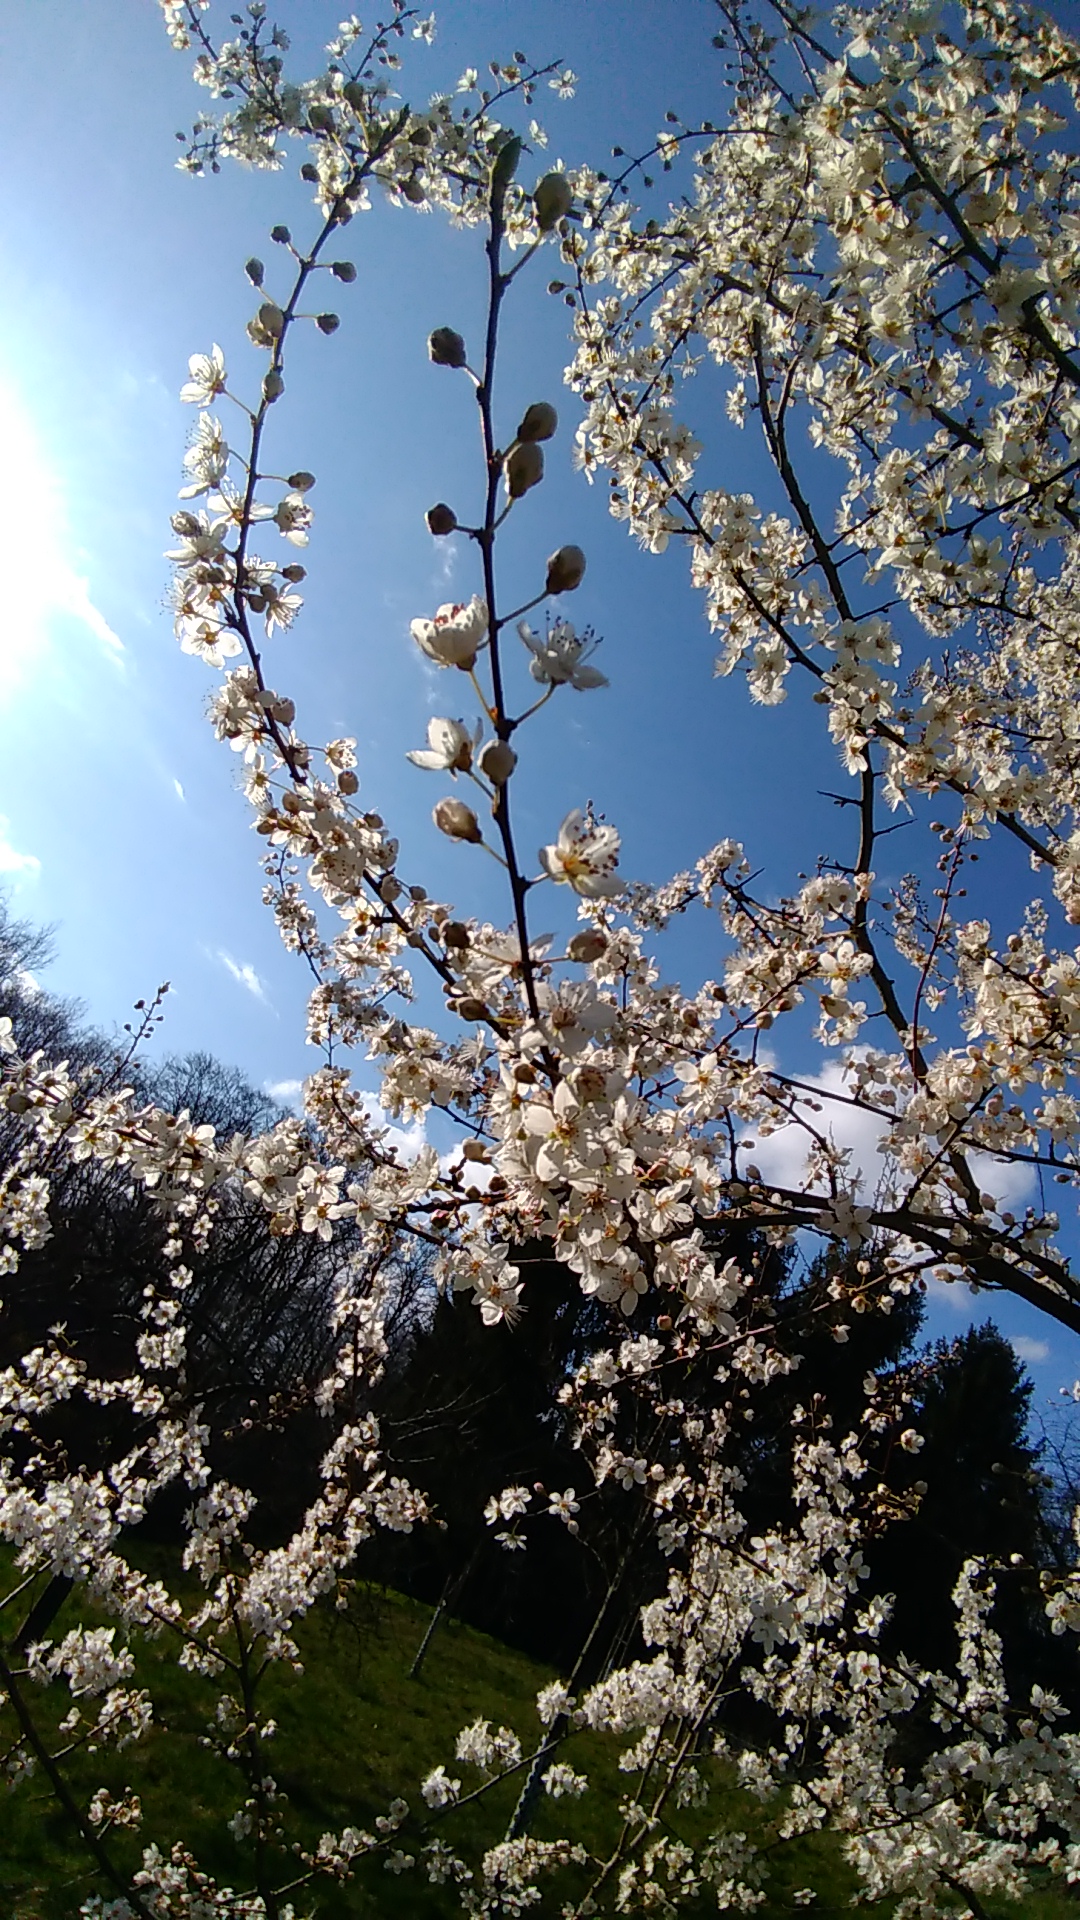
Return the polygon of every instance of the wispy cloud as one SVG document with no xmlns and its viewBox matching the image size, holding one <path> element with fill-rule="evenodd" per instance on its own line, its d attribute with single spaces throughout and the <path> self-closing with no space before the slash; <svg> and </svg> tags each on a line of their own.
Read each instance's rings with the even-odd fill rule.
<svg viewBox="0 0 1080 1920">
<path fill-rule="evenodd" d="M 1019 1359 L 1027 1363 L 1038 1364 L 1046 1361 L 1050 1356 L 1051 1349 L 1048 1342 L 1022 1335 L 1011 1335 L 1010 1343 Z"/>
<path fill-rule="evenodd" d="M 174 791 L 178 799 L 182 802 L 186 802 L 186 795 L 185 790 L 180 780 L 174 777 L 172 783 Z"/>
<path fill-rule="evenodd" d="M 12 692 L 50 644 L 53 621 L 59 615 L 74 619 L 90 634 L 100 649 L 117 665 L 123 664 L 123 643 L 92 599 L 89 581 L 72 564 L 65 503 L 59 481 L 42 452 L 30 420 L 10 390 L 0 386 L 0 434 L 7 472 L 19 474 L 20 502 L 17 563 L 8 569 L 5 580 L 5 616 L 0 631 L 0 695 Z"/>
<path fill-rule="evenodd" d="M 219 949 L 217 956 L 236 982 L 241 985 L 262 1004 L 269 1005 L 269 997 L 264 984 L 251 964 L 238 962 L 227 950 Z"/>
<path fill-rule="evenodd" d="M 9 838 L 10 824 L 6 816 L 0 815 L 0 875 L 12 875 L 16 881 L 36 879 L 41 872 L 41 862 L 34 854 L 18 850 Z"/>
<path fill-rule="evenodd" d="M 437 562 L 434 578 L 435 586 L 441 588 L 448 586 L 452 581 L 456 573 L 459 556 L 459 545 L 453 538 L 440 538 L 436 543 Z"/>
</svg>

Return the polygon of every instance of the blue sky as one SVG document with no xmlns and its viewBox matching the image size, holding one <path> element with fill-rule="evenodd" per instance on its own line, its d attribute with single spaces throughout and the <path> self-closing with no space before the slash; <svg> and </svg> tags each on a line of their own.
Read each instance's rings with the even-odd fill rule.
<svg viewBox="0 0 1080 1920">
<path fill-rule="evenodd" d="M 0 796 L 0 874 L 19 912 L 58 929 L 50 986 L 81 997 L 93 1019 L 109 1027 L 166 978 L 174 983 L 160 1045 L 177 1051 L 204 1046 L 266 1085 L 298 1080 L 315 1062 L 303 1045 L 304 978 L 261 907 L 257 852 L 231 754 L 216 745 L 201 710 L 216 677 L 176 649 L 164 605 L 169 529 L 190 413 L 176 399 L 190 353 L 220 340 L 232 371 L 253 382 L 257 363 L 243 336 L 253 301 L 241 267 L 254 251 L 274 270 L 268 227 L 282 219 L 306 234 L 315 216 L 294 172 L 192 180 L 175 169 L 176 139 L 201 105 L 185 59 L 170 51 L 154 0 L 35 0 L 0 16 L 0 444 L 5 451 L 7 562 L 0 647 L 4 748 Z M 404 762 L 433 712 L 458 711 L 408 641 L 408 620 L 477 589 L 469 550 L 427 535 L 424 508 L 447 498 L 465 519 L 478 484 L 474 411 L 466 384 L 427 364 L 425 337 L 439 323 L 476 335 L 483 296 L 479 240 L 432 218 L 375 207 L 346 236 L 359 280 L 334 290 L 341 331 L 302 340 L 274 426 L 277 470 L 306 466 L 318 474 L 305 613 L 294 635 L 274 641 L 268 668 L 312 741 L 345 732 L 358 736 L 362 792 L 401 836 L 407 871 L 468 907 L 506 919 L 494 866 L 436 836 L 429 809 L 444 787 Z M 799 697 L 768 713 L 752 708 L 740 679 L 711 678 L 712 646 L 681 555 L 641 556 L 570 462 L 575 404 L 562 390 L 567 309 L 542 291 L 552 267 L 542 259 L 508 307 L 501 375 L 505 427 L 534 399 L 553 399 L 563 416 L 544 482 L 511 520 L 501 559 L 509 605 L 528 598 L 546 554 L 568 539 L 585 547 L 590 569 L 571 612 L 600 631 L 609 691 L 560 697 L 525 733 L 514 802 L 520 843 L 530 857 L 570 807 L 591 798 L 623 829 L 625 871 L 656 881 L 727 833 L 743 839 L 780 890 L 835 837 L 836 813 L 815 790 L 843 784 Z M 612 145 L 647 146 L 669 106 L 688 118 L 722 116 L 721 67 L 708 0 L 551 0 L 542 10 L 510 0 L 446 0 L 434 49 L 411 47 L 402 89 L 416 99 L 515 49 L 572 65 L 581 84 L 572 104 L 546 93 L 538 110 L 551 138 L 547 157 L 599 162 Z M 998 1322 L 1029 1346 L 1041 1392 L 1080 1372 L 1080 1348 L 1021 1308 L 994 1302 Z M 283 0 L 276 14 L 293 34 L 297 70 L 312 68 L 341 11 L 336 0 Z M 667 967 L 690 980 L 719 971 L 719 945 L 704 922 L 666 942 Z M 738 437 L 717 411 L 704 421 L 745 485 L 762 469 L 750 433 Z M 969 1317 L 963 1298 L 934 1305 L 933 1331 L 953 1331 Z"/>
</svg>

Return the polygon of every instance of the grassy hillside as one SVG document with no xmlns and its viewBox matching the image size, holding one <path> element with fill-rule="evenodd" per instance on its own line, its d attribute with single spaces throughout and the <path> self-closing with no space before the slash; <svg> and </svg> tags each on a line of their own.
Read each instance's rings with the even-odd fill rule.
<svg viewBox="0 0 1080 1920">
<path fill-rule="evenodd" d="M 295 1836 L 312 1843 L 325 1828 L 371 1824 L 399 1791 L 421 1812 L 420 1780 L 439 1761 L 452 1765 L 454 1739 L 461 1726 L 480 1716 L 515 1727 L 527 1749 L 536 1739 L 535 1693 L 550 1675 L 521 1655 L 455 1622 L 439 1632 L 420 1681 L 408 1680 L 408 1668 L 429 1616 L 426 1609 L 398 1594 L 362 1587 L 345 1615 L 319 1611 L 299 1633 L 307 1673 L 277 1672 L 268 1678 L 265 1698 L 281 1729 L 266 1762 L 289 1797 Z M 216 1689 L 176 1669 L 175 1651 L 151 1642 L 140 1678 L 154 1700 L 156 1729 L 140 1747 L 79 1760 L 72 1777 L 81 1786 L 133 1787 L 143 1799 L 144 1823 L 137 1840 L 117 1838 L 114 1850 L 133 1866 L 142 1846 L 154 1840 L 164 1851 L 181 1839 L 222 1883 L 244 1887 L 249 1873 L 224 1824 L 242 1798 L 234 1771 L 200 1743 Z M 13 1920 L 71 1920 L 89 1891 L 105 1890 L 86 1868 L 84 1852 L 53 1803 L 46 1782 L 37 1775 L 0 1799 L 0 1914 Z M 298 1912 L 332 1920 L 432 1920 L 460 1911 L 451 1889 L 431 1885 L 416 1871 L 397 1876 L 372 1863 L 354 1883 L 298 1895 Z M 565 1757 L 589 1772 L 595 1787 L 577 1804 L 544 1802 L 534 1830 L 541 1838 L 568 1830 L 598 1851 L 611 1844 L 613 1809 L 627 1783 L 615 1766 L 616 1748 L 598 1755 L 597 1742 L 567 1744 Z M 854 1882 L 833 1842 L 810 1840 L 785 1849 L 762 1920 L 793 1914 L 792 1892 L 809 1884 L 819 1891 L 811 1912 L 830 1920 L 851 1919 Z M 488 1845 L 502 1836 L 516 1796 L 516 1783 L 508 1783 L 451 1820 L 446 1836 Z M 1031 1920 L 1063 1920 L 1079 1905 L 1056 1887 L 1024 1907 Z M 692 1839 L 705 1831 L 704 1814 L 674 1813 L 672 1825 Z M 744 1830 L 753 1831 L 755 1807 L 730 1795 L 728 1807 Z M 991 1907 L 996 1917 L 1019 1909 Z"/>
</svg>

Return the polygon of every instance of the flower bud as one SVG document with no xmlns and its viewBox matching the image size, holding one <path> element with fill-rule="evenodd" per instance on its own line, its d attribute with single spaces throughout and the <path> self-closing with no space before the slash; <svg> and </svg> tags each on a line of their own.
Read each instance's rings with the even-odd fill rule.
<svg viewBox="0 0 1080 1920">
<path fill-rule="evenodd" d="M 400 190 L 404 199 L 411 204 L 416 205 L 424 204 L 426 197 L 422 182 L 413 174 L 407 178 L 401 183 Z"/>
<path fill-rule="evenodd" d="M 284 225 L 275 225 L 270 232 L 270 238 L 274 243 L 287 246 L 291 244 L 291 234 L 288 227 Z"/>
<path fill-rule="evenodd" d="M 262 287 L 264 275 L 264 265 L 258 258 L 253 256 L 246 261 L 244 270 L 250 282 L 257 287 Z"/>
<path fill-rule="evenodd" d="M 267 403 L 274 403 L 284 391 L 284 381 L 280 373 L 272 369 L 263 379 L 263 395 Z"/>
<path fill-rule="evenodd" d="M 462 923 L 454 921 L 449 921 L 444 924 L 442 931 L 443 942 L 448 949 L 464 950 L 469 946 L 469 937 L 468 928 Z"/>
<path fill-rule="evenodd" d="M 484 1002 L 475 996 L 465 996 L 455 1003 L 454 1009 L 461 1018 L 467 1021 L 478 1021 L 487 1017 L 487 1009 Z"/>
<path fill-rule="evenodd" d="M 542 450 L 536 442 L 526 441 L 515 446 L 505 462 L 504 474 L 507 491 L 511 500 L 519 499 L 542 479 L 544 466 Z"/>
<path fill-rule="evenodd" d="M 265 301 L 258 310 L 258 323 L 265 333 L 276 338 L 282 333 L 284 326 L 284 315 L 282 310 L 275 302 Z"/>
<path fill-rule="evenodd" d="M 333 313 L 327 312 L 316 315 L 316 325 L 323 334 L 329 335 L 336 331 L 340 324 L 339 316 Z"/>
<path fill-rule="evenodd" d="M 571 544 L 562 547 L 550 557 L 547 564 L 546 591 L 550 594 L 559 594 L 575 590 L 580 584 L 586 569 L 586 558 L 581 548 Z"/>
<path fill-rule="evenodd" d="M 541 232 L 549 232 L 569 213 L 572 203 L 572 194 L 569 182 L 565 174 L 552 171 L 543 177 L 534 191 L 534 207 Z"/>
<path fill-rule="evenodd" d="M 283 578 L 294 584 L 299 584 L 306 576 L 306 570 L 300 563 L 291 563 L 280 570 Z"/>
<path fill-rule="evenodd" d="M 571 959 L 579 962 L 586 963 L 597 960 L 606 952 L 608 944 L 607 938 L 597 929 L 591 928 L 573 935 L 568 944 L 568 954 Z"/>
<path fill-rule="evenodd" d="M 462 1143 L 462 1156 L 463 1160 L 476 1163 L 485 1163 L 488 1158 L 488 1150 L 485 1142 L 471 1137 Z"/>
<path fill-rule="evenodd" d="M 363 112 L 368 104 L 367 93 L 362 83 L 356 80 L 349 80 L 342 89 L 342 95 L 349 105 L 357 112 Z"/>
<path fill-rule="evenodd" d="M 481 770 L 496 787 L 501 787 L 509 780 L 517 763 L 517 755 L 508 743 L 495 739 L 484 746 L 479 758 L 479 765 Z"/>
<path fill-rule="evenodd" d="M 338 791 L 344 795 L 353 795 L 358 791 L 359 785 L 358 777 L 352 769 L 344 769 L 337 776 Z"/>
<path fill-rule="evenodd" d="M 481 843 L 482 837 L 476 814 L 464 802 L 452 797 L 445 797 L 436 804 L 432 817 L 439 830 L 451 838 L 472 843 Z"/>
<path fill-rule="evenodd" d="M 548 402 L 537 402 L 529 406 L 517 430 L 517 439 L 522 442 L 533 441 L 542 441 L 552 438 L 557 429 L 558 417 L 555 408 Z"/>
<path fill-rule="evenodd" d="M 356 280 L 357 270 L 353 262 L 347 261 L 338 261 L 331 264 L 331 274 L 342 283 L 350 284 Z"/>
<path fill-rule="evenodd" d="M 403 891 L 402 883 L 392 874 L 387 874 L 379 883 L 378 890 L 380 898 L 389 905 L 400 896 Z"/>
<path fill-rule="evenodd" d="M 466 365 L 466 352 L 463 337 L 449 327 L 439 327 L 430 334 L 428 342 L 429 357 L 434 364 L 459 369 Z"/>
<path fill-rule="evenodd" d="M 426 523 L 431 534 L 437 537 L 446 536 L 454 532 L 458 524 L 456 514 L 446 503 L 438 503 L 426 512 Z"/>
</svg>

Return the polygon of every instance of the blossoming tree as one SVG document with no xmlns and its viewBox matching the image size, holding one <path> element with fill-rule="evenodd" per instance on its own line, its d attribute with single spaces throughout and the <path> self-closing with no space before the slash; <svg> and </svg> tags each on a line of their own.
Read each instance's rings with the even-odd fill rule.
<svg viewBox="0 0 1080 1920">
<path fill-rule="evenodd" d="M 750 1533 L 731 1447 L 800 1359 L 732 1240 L 836 1246 L 832 1281 L 807 1304 L 844 1340 L 847 1314 L 883 1311 L 930 1274 L 1014 1294 L 1080 1331 L 1070 1228 L 1044 1205 L 1013 1215 L 994 1178 L 1018 1163 L 1070 1190 L 1077 1180 L 1080 869 L 1075 661 L 1080 357 L 1074 135 L 1080 45 L 1007 0 L 839 7 L 831 20 L 778 0 L 719 0 L 735 80 L 723 126 L 669 126 L 616 181 L 587 166 L 537 174 L 518 123 L 539 89 L 573 77 L 516 60 L 417 110 L 395 89 L 402 42 L 432 30 L 399 0 L 386 26 L 343 22 L 316 79 L 286 77 L 287 40 L 254 4 L 222 43 L 205 0 L 162 0 L 167 29 L 210 97 L 184 164 L 282 166 L 298 141 L 316 205 L 309 235 L 274 229 L 275 264 L 248 261 L 261 388 L 236 393 L 221 348 L 193 354 L 183 398 L 198 409 L 171 553 L 180 644 L 222 674 L 212 724 L 241 758 L 279 932 L 314 974 L 308 1036 L 326 1059 L 304 1085 L 304 1115 L 251 1140 L 138 1105 L 122 1083 L 9 1050 L 3 1087 L 20 1135 L 0 1188 L 6 1267 L 48 1232 L 49 1165 L 65 1155 L 121 1165 L 155 1195 L 171 1227 L 127 1375 L 100 1379 L 56 1338 L 3 1377 L 2 1529 L 16 1550 L 3 1663 L 11 1776 L 43 1773 L 102 1876 L 82 1912 L 104 1917 L 317 1912 L 320 1880 L 412 1871 L 474 1914 L 754 1907 L 785 1842 L 836 1828 L 866 1894 L 905 1914 L 984 1913 L 986 1897 L 1024 1898 L 1034 1872 L 1080 1876 L 1080 1747 L 1049 1692 L 1011 1701 L 992 1617 L 995 1579 L 1037 1576 L 969 1562 L 957 1588 L 957 1667 L 935 1673 L 880 1651 L 889 1598 L 866 1590 L 865 1543 L 895 1516 L 888 1460 L 919 1447 L 903 1375 L 867 1378 L 863 1418 L 842 1434 L 820 1404 L 795 1409 L 794 1525 Z M 435 1518 L 385 1457 L 367 1399 L 385 1353 L 379 1306 L 404 1246 L 432 1248 L 440 1286 L 490 1326 L 529 1311 L 528 1247 L 542 1241 L 610 1333 L 557 1387 L 582 1460 L 576 1488 L 506 1487 L 487 1515 L 505 1547 L 535 1551 L 605 1486 L 638 1503 L 670 1570 L 641 1619 L 646 1658 L 542 1691 L 535 1743 L 478 1720 L 424 1782 L 409 1781 L 370 1830 L 348 1827 L 296 1856 L 269 1763 L 261 1678 L 271 1663 L 298 1663 L 296 1623 L 323 1596 L 340 1596 L 365 1537 Z M 479 417 L 476 511 L 431 507 L 432 534 L 461 533 L 475 570 L 471 597 L 414 618 L 411 635 L 470 718 L 435 717 L 411 761 L 445 780 L 434 823 L 504 872 L 505 925 L 486 924 L 410 869 L 385 818 L 360 800 L 353 741 L 308 742 L 289 694 L 285 636 L 300 614 L 312 475 L 273 479 L 275 426 L 296 328 L 337 329 L 336 313 L 305 314 L 315 288 L 358 276 L 337 247 L 375 191 L 484 231 L 488 314 L 479 344 L 441 325 L 428 349 Z M 755 884 L 751 850 L 725 839 L 659 889 L 625 883 L 616 828 L 582 805 L 553 823 L 534 873 L 514 833 L 514 776 L 536 708 L 604 685 L 569 611 L 587 556 L 566 544 L 507 588 L 497 536 L 542 479 L 555 408 L 497 383 L 501 313 L 554 258 L 575 310 L 579 458 L 644 545 L 684 544 L 722 655 L 766 707 L 790 696 L 831 736 L 848 787 L 813 877 Z M 236 1185 L 264 1204 L 276 1234 L 361 1234 L 336 1296 L 337 1357 L 317 1389 L 329 1434 L 319 1494 L 287 1541 L 254 1545 L 250 1496 L 215 1467 L 215 1437 L 185 1387 L 183 1312 L 192 1256 Z M 140 1817 L 136 1798 L 77 1800 L 64 1767 L 72 1746 L 139 1740 L 151 1713 L 136 1667 L 144 1635 L 170 1635 L 183 1663 L 221 1688 L 213 1739 L 239 1779 L 231 1823 L 250 1873 L 241 1892 L 213 1883 L 176 1833 L 149 1838 L 133 1876 L 114 1843 Z M 705 363 L 724 384 L 731 421 L 762 437 L 774 479 L 762 501 L 706 476 L 709 451 L 680 416 L 683 377 Z M 573 1804 L 590 1782 L 559 1755 L 567 1736 L 617 1735 L 628 1785 L 601 1853 L 575 1836 Z M 723 977 L 688 993 L 664 982 L 651 947 L 672 914 L 717 913 L 727 946 Z M 1019 845 L 1031 859 L 1031 901 L 1008 929 L 964 916 L 967 863 Z M 376 1062 L 388 1116 L 447 1115 L 461 1150 L 400 1159 L 341 1061 L 352 1051 Z M 190 1487 L 183 1569 L 173 1585 L 140 1574 L 126 1540 L 162 1489 Z M 457 1808 L 510 1774 L 522 1788 L 503 1843 L 475 1857 L 454 1837 Z M 56 1415 L 73 1394 L 114 1409 L 123 1444 L 93 1461 L 65 1451 Z M 55 1580 L 71 1581 L 114 1621 L 49 1638 L 23 1630 Z M 874 862 L 890 813 L 910 816 L 931 849 L 899 887 L 879 883 Z M 784 1127 L 805 1137 L 805 1172 L 788 1187 L 763 1180 L 748 1144 Z M 839 1076 L 794 1075 L 783 1036 L 809 1004 Z M 873 1121 L 885 1172 L 871 1189 L 833 1133 L 841 1107 Z M 678 205 L 637 211 L 630 193 L 655 161 L 689 175 Z M 1054 1632 L 1080 1628 L 1077 1576 L 1042 1572 Z M 442 987 L 446 1019 L 428 1028 L 409 1013 L 417 969 Z M 536 934 L 532 897 L 541 886 L 570 908 L 557 939 Z M 733 1777 L 762 1804 L 753 1840 L 721 1796 Z M 543 1795 L 571 1808 L 558 1839 L 531 1833 Z M 73 1703 L 56 1726 L 38 1687 L 58 1679 Z"/>
</svg>

